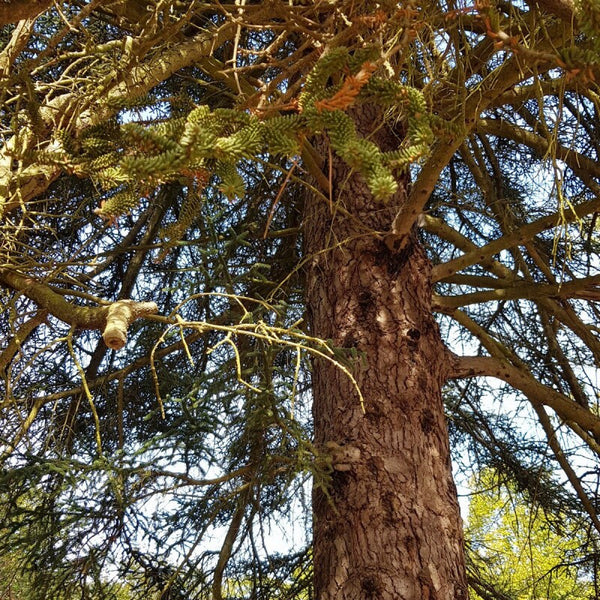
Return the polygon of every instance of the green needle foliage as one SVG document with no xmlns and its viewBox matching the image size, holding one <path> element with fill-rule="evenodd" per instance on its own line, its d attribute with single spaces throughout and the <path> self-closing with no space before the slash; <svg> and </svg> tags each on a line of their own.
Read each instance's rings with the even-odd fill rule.
<svg viewBox="0 0 600 600">
<path fill-rule="evenodd" d="M 475 599 L 598 598 L 600 359 L 600 236 L 600 2 L 583 0 L 463 1 L 281 0 L 233 2 L 158 0 L 0 2 L 0 599 L 85 599 L 314 600 L 311 495 L 323 493 L 332 510 L 353 469 L 314 442 L 311 378 L 315 364 L 330 363 L 354 391 L 345 408 L 376 422 L 361 386 L 379 349 L 363 349 L 360 334 L 339 345 L 312 330 L 307 289 L 338 289 L 312 267 L 339 252 L 402 279 L 417 246 L 430 261 L 415 297 L 429 295 L 444 344 L 445 402 L 456 478 L 474 491 L 466 533 L 468 572 Z M 127 323 L 127 345 L 119 353 L 105 347 L 98 322 L 74 315 L 98 313 L 127 298 L 156 303 L 157 312 Z M 318 254 L 307 251 L 308 206 L 327 206 L 328 239 Z M 360 313 L 385 332 L 391 317 L 369 313 L 369 298 L 380 298 L 380 289 L 338 303 L 348 317 Z M 353 214 L 347 199 L 364 183 L 369 195 L 366 209 Z M 419 353 L 419 322 L 404 333 L 404 345 Z M 418 580 L 434 598 L 435 578 L 423 563 Z M 393 511 L 401 499 L 391 499 L 381 520 L 402 528 Z M 377 594 L 365 578 L 363 593 Z M 349 222 L 347 235 L 335 227 Z"/>
<path fill-rule="evenodd" d="M 426 156 L 433 137 L 430 126 L 430 115 L 422 93 L 414 88 L 366 74 L 368 85 L 361 85 L 359 101 L 398 107 L 407 119 L 407 134 L 402 149 L 384 154 L 375 144 L 359 137 L 352 120 L 345 112 L 344 93 L 338 101 L 339 110 L 333 102 L 319 108 L 319 101 L 330 98 L 352 86 L 353 75 L 371 60 L 380 59 L 381 51 L 376 46 L 352 54 L 343 46 L 324 54 L 309 74 L 298 101 L 298 113 L 264 118 L 236 108 L 218 108 L 212 111 L 209 105 L 200 105 L 189 112 L 187 117 L 146 125 L 119 122 L 115 119 L 85 130 L 77 139 L 62 138 L 61 148 L 54 153 L 40 150 L 22 158 L 60 167 L 92 178 L 108 195 L 97 214 L 108 218 L 117 217 L 132 211 L 154 186 L 178 180 L 190 173 L 210 173 L 217 177 L 217 187 L 230 201 L 244 196 L 246 189 L 244 178 L 239 169 L 240 161 L 253 158 L 264 153 L 276 158 L 280 156 L 291 158 L 301 152 L 302 139 L 319 134 L 327 134 L 335 151 L 353 168 L 363 174 L 374 197 L 384 203 L 398 188 L 391 168 L 405 168 Z M 348 75 L 337 84 L 328 84 L 332 74 L 344 70 Z"/>
</svg>

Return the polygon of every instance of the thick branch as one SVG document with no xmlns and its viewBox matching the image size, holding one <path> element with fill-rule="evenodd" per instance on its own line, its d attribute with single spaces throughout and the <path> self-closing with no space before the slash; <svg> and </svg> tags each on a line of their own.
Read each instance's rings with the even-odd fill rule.
<svg viewBox="0 0 600 600">
<path fill-rule="evenodd" d="M 473 356 L 461 357 L 454 355 L 453 369 L 447 378 L 452 379 L 485 376 L 491 376 L 506 382 L 523 393 L 534 406 L 544 405 L 549 407 L 566 422 L 573 422 L 596 436 L 600 436 L 600 418 L 588 410 L 556 391 L 540 383 L 529 373 L 511 364 L 508 360 L 496 357 L 489 357 Z"/>
<path fill-rule="evenodd" d="M 566 91 L 573 91 L 585 95 L 589 93 L 589 90 L 585 90 L 578 84 L 576 79 L 566 82 L 564 78 L 554 78 L 549 80 L 536 80 L 534 84 L 518 86 L 506 91 L 490 104 L 490 107 L 499 107 L 509 105 L 520 106 L 524 104 L 527 100 L 538 99 L 542 96 L 561 96 Z"/>
<path fill-rule="evenodd" d="M 7 78 L 14 62 L 28 42 L 34 26 L 34 20 L 21 21 L 12 32 L 10 41 L 5 46 L 0 54 L 0 78 Z"/>
<path fill-rule="evenodd" d="M 440 174 L 462 143 L 464 138 L 462 134 L 446 139 L 436 145 L 416 180 L 403 207 L 394 218 L 391 229 L 391 234 L 388 243 L 392 243 L 397 239 L 405 239 L 419 216 L 423 211 L 426 203 L 439 179 Z"/>
<path fill-rule="evenodd" d="M 592 178 L 600 178 L 600 165 L 586 156 L 575 151 L 571 148 L 567 148 L 553 141 L 551 145 L 548 139 L 510 123 L 502 119 L 483 119 L 478 122 L 476 131 L 493 135 L 497 137 L 511 139 L 532 149 L 541 156 L 546 156 L 550 152 L 555 153 L 556 157 L 567 164 L 571 169 L 586 185 L 598 188 Z"/>
<path fill-rule="evenodd" d="M 4 349 L 0 353 L 0 376 L 2 376 L 23 344 L 36 328 L 46 320 L 47 312 L 43 310 L 38 312 L 31 318 L 26 321 L 15 333 Z"/>
<path fill-rule="evenodd" d="M 116 350 L 123 348 L 126 342 L 128 326 L 135 320 L 142 317 L 154 314 L 158 311 L 158 306 L 153 302 L 137 302 L 127 299 L 112 303 L 108 308 L 106 318 L 106 324 L 103 331 L 103 337 L 104 341 L 109 348 Z"/>
<path fill-rule="evenodd" d="M 485 278 L 486 284 L 482 282 L 480 277 L 476 283 L 472 278 L 477 276 L 466 274 L 457 274 L 453 272 L 445 276 L 441 275 L 442 269 L 447 263 L 434 267 L 431 280 L 453 283 L 495 288 L 502 287 L 507 287 L 514 284 L 515 274 L 507 267 L 499 262 L 492 259 L 492 253 L 486 258 L 479 261 L 479 265 L 496 275 L 497 279 Z M 589 330 L 588 326 L 582 322 L 575 312 L 567 303 L 555 300 L 547 295 L 537 299 L 540 305 L 547 310 L 583 340 L 595 357 L 596 364 L 600 365 L 600 343 Z M 476 253 L 478 249 L 473 242 L 452 228 L 440 219 L 425 214 L 425 229 L 450 242 L 467 253 Z M 545 271 L 546 276 L 555 284 L 554 278 Z"/>
<path fill-rule="evenodd" d="M 0 3 L 0 26 L 16 22 L 27 19 L 35 18 L 52 4 L 53 0 L 2 0 Z"/>
<path fill-rule="evenodd" d="M 231 30 L 236 27 L 230 23 L 225 23 L 218 29 L 202 33 L 189 40 L 171 47 L 149 61 L 131 69 L 123 76 L 115 77 L 120 82 L 112 88 L 104 90 L 105 101 L 100 105 L 96 102 L 89 108 L 77 114 L 81 108 L 81 95 L 75 92 L 61 95 L 39 110 L 39 114 L 45 125 L 45 131 L 36 130 L 37 137 L 48 137 L 49 142 L 55 129 L 60 129 L 62 124 L 72 122 L 76 123 L 70 133 L 75 136 L 86 128 L 104 121 L 112 115 L 120 101 L 141 96 L 182 68 L 193 64 L 210 53 L 230 36 Z M 60 175 L 61 169 L 53 165 L 34 165 L 25 169 L 15 178 L 13 172 L 13 156 L 16 152 L 17 141 L 16 136 L 8 141 L 0 156 L 0 218 L 17 208 L 22 202 L 26 203 L 45 191 L 50 184 Z M 19 193 L 15 194 L 17 187 Z"/>
<path fill-rule="evenodd" d="M 446 265 L 434 267 L 432 277 L 433 281 L 443 281 L 451 283 L 497 288 L 514 285 L 515 275 L 509 268 L 499 262 L 492 259 L 492 253 L 478 263 L 498 277 L 496 278 L 478 278 L 476 282 L 472 278 L 477 276 L 466 274 L 457 274 L 453 272 L 445 276 L 440 276 L 441 272 L 438 268 Z M 600 344 L 590 331 L 588 326 L 582 322 L 573 309 L 566 303 L 548 296 L 543 296 L 537 299 L 538 303 L 581 338 L 588 347 L 594 356 L 596 363 L 600 365 Z M 425 214 L 425 229 L 450 242 L 458 248 L 462 249 L 466 254 L 471 252 L 476 253 L 478 249 L 473 242 L 452 228 L 440 219 Z M 556 283 L 551 276 L 551 283 Z M 452 316 L 458 314 L 453 312 Z"/>
<path fill-rule="evenodd" d="M 20 292 L 57 318 L 75 328 L 86 329 L 97 329 L 102 330 L 105 343 L 111 348 L 117 350 L 125 346 L 127 329 L 130 323 L 137 319 L 157 312 L 159 307 L 153 302 L 136 302 L 132 300 L 120 300 L 107 306 L 93 307 L 84 307 L 73 304 L 65 300 L 63 296 L 55 292 L 47 285 L 7 269 L 0 269 L 0 282 L 13 289 Z"/>
<path fill-rule="evenodd" d="M 462 256 L 449 262 L 435 267 L 432 274 L 433 280 L 438 281 L 474 264 L 491 260 L 492 256 L 503 250 L 531 240 L 536 235 L 544 230 L 553 228 L 559 223 L 563 224 L 572 222 L 586 215 L 596 211 L 600 208 L 600 188 L 593 178 L 600 178 L 600 168 L 598 164 L 581 154 L 559 145 L 553 145 L 552 149 L 561 160 L 565 162 L 582 181 L 596 193 L 597 198 L 586 203 L 582 203 L 573 210 L 553 214 L 523 226 L 515 231 L 503 236 L 481 248 L 473 249 Z M 502 120 L 481 120 L 477 126 L 477 130 L 484 133 L 511 139 L 531 148 L 541 155 L 547 154 L 551 149 L 547 139 Z"/>
<path fill-rule="evenodd" d="M 441 219 L 428 215 L 424 215 L 423 222 L 423 228 L 428 231 L 451 243 L 466 254 L 470 252 L 476 252 L 478 247 L 474 242 L 453 228 Z M 514 273 L 507 267 L 491 257 L 478 263 L 490 272 L 496 275 L 500 280 L 511 281 L 514 279 Z M 449 277 L 454 276 L 454 272 L 445 277 L 434 278 L 432 274 L 432 281 L 436 282 L 442 280 L 446 281 Z"/>
<path fill-rule="evenodd" d="M 246 488 L 239 500 L 220 550 L 217 563 L 213 577 L 212 592 L 212 596 L 214 600 L 222 600 L 222 580 L 225 569 L 233 551 L 234 545 L 241 527 L 246 508 L 249 495 L 249 488 Z"/>
<path fill-rule="evenodd" d="M 600 301 L 600 276 L 593 276 L 588 278 L 578 279 L 560 284 L 539 284 L 516 281 L 512 286 L 490 290 L 484 290 L 471 293 L 453 296 L 445 296 L 435 295 L 433 301 L 433 309 L 442 312 L 471 304 L 494 301 L 522 299 L 535 300 L 545 297 L 552 297 L 564 299 L 574 298 Z"/>
<path fill-rule="evenodd" d="M 38 281 L 7 269 L 0 269 L 0 283 L 20 292 L 33 301 L 40 307 L 47 310 L 52 315 L 76 328 L 87 329 L 101 329 L 105 324 L 108 307 L 85 307 L 72 304 L 61 295 L 55 292 L 48 286 Z"/>
<path fill-rule="evenodd" d="M 600 210 L 600 196 L 593 200 L 582 203 L 562 213 L 556 212 L 524 225 L 515 231 L 501 237 L 458 258 L 434 267 L 432 273 L 432 281 L 439 281 L 472 265 L 486 261 L 503 250 L 522 244 L 530 240 L 543 231 L 554 228 L 559 224 L 569 224 L 587 215 Z"/>
<path fill-rule="evenodd" d="M 566 23 L 571 24 L 575 24 L 576 22 L 573 0 L 526 0 L 527 4 L 532 8 L 537 8 L 541 12 L 553 15 L 559 18 Z"/>
<path fill-rule="evenodd" d="M 553 44 L 543 43 L 539 44 L 535 55 L 527 63 L 528 69 L 524 68 L 523 62 L 518 53 L 489 75 L 489 79 L 492 83 L 489 88 L 482 86 L 471 94 L 463 105 L 461 115 L 451 114 L 445 115 L 448 120 L 456 122 L 459 117 L 464 125 L 463 132 L 438 141 L 434 146 L 430 156 L 424 165 L 412 187 L 406 202 L 393 221 L 389 242 L 399 239 L 405 239 L 418 217 L 422 212 L 442 172 L 456 151 L 476 125 L 480 114 L 507 90 L 529 77 L 536 66 L 546 63 L 546 69 L 555 66 L 553 51 L 570 41 L 570 34 L 563 25 L 548 32 Z M 521 54 L 527 50 L 523 46 L 520 50 Z"/>
</svg>

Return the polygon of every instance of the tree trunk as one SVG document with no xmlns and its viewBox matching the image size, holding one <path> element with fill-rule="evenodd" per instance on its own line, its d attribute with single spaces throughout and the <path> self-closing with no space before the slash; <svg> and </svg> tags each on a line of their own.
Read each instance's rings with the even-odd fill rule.
<svg viewBox="0 0 600 600">
<path fill-rule="evenodd" d="M 387 231 L 405 195 L 404 189 L 387 206 L 373 200 L 363 180 L 334 156 L 331 167 L 333 205 L 315 195 L 307 199 L 305 217 L 305 246 L 309 260 L 307 276 L 308 315 L 313 335 L 332 340 L 336 346 L 357 349 L 359 356 L 353 371 L 365 400 L 364 413 L 352 383 L 341 370 L 324 361 L 315 360 L 313 374 L 315 443 L 331 453 L 334 468 L 329 499 L 319 488 L 313 492 L 315 596 L 317 600 L 459 600 L 467 598 L 462 529 L 456 492 L 451 473 L 449 445 L 441 395 L 446 354 L 431 310 L 430 265 L 415 236 L 399 253 L 389 250 L 379 233 Z M 353 113 L 359 131 L 364 135 L 378 128 L 371 137 L 384 151 L 397 147 L 398 135 L 383 125 L 374 107 L 362 106 Z M 322 140 L 324 157 L 328 156 L 326 140 Z"/>
</svg>

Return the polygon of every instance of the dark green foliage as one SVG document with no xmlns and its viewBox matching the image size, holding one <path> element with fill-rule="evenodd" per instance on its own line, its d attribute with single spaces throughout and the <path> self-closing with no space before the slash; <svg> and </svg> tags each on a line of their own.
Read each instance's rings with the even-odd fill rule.
<svg viewBox="0 0 600 600">
<path fill-rule="evenodd" d="M 309 192 L 328 204 L 332 220 L 346 211 L 344 195 L 320 182 L 308 159 L 314 136 L 368 182 L 376 211 L 389 211 L 389 198 L 412 177 L 407 196 L 432 172 L 437 178 L 418 235 L 436 267 L 511 234 L 539 218 L 551 216 L 554 225 L 432 283 L 443 339 L 456 354 L 489 358 L 495 349 L 509 366 L 540 384 L 545 393 L 529 399 L 512 387 L 479 377 L 449 383 L 446 400 L 456 471 L 461 484 L 489 467 L 532 506 L 544 511 L 556 532 L 568 535 L 560 520 L 580 524 L 585 540 L 573 556 L 597 583 L 598 435 L 545 405 L 552 392 L 583 408 L 592 421 L 598 413 L 598 288 L 594 281 L 570 298 L 559 285 L 596 276 L 599 252 L 597 207 L 575 221 L 569 208 L 598 198 L 598 169 L 597 2 L 575 2 L 580 30 L 570 38 L 571 24 L 536 10 L 533 3 L 490 2 L 480 8 L 433 2 L 331 2 L 161 3 L 137 1 L 100 4 L 80 22 L 76 18 L 93 3 L 60 3 L 41 16 L 17 57 L 0 83 L 3 127 L 0 204 L 10 197 L 16 206 L 2 215 L 0 264 L 51 286 L 74 305 L 95 306 L 127 297 L 157 302 L 158 315 L 131 324 L 125 351 L 109 352 L 95 330 L 76 330 L 51 315 L 24 338 L 19 332 L 39 308 L 23 291 L 0 286 L 0 358 L 7 339 L 19 342 L 2 375 L 0 405 L 0 485 L 0 597 L 4 570 L 19 574 L 18 600 L 209 598 L 220 563 L 223 598 L 311 600 L 310 484 L 327 492 L 332 464 L 311 442 L 310 375 L 313 356 L 327 356 L 348 372 L 362 357 L 356 348 L 336 348 L 306 331 L 303 232 L 303 200 Z M 356 129 L 352 111 L 374 104 L 383 123 L 398 135 L 397 146 L 383 149 Z M 155 83 L 156 68 L 202 47 L 208 38 L 211 48 Z M 560 288 L 550 295 L 499 297 L 536 285 Z M 501 30 L 519 39 L 516 51 L 496 37 Z M 4 50 L 15 28 L 8 25 L 0 34 Z M 514 129 L 490 133 L 485 122 Z M 321 177 L 330 184 L 326 155 Z M 23 199 L 36 184 L 40 193 Z M 289 533 L 289 546 L 276 544 Z M 332 237 L 330 247 L 346 244 Z"/>
</svg>

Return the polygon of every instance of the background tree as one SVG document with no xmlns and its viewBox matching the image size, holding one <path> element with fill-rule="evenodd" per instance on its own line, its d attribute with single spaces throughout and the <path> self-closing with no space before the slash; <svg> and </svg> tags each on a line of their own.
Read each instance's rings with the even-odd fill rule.
<svg viewBox="0 0 600 600">
<path fill-rule="evenodd" d="M 519 599 L 538 598 L 553 600 L 572 598 L 593 598 L 597 596 L 585 560 L 580 560 L 588 553 L 585 549 L 588 539 L 585 531 L 575 522 L 569 535 L 565 535 L 569 528 L 568 516 L 548 514 L 538 504 L 535 499 L 518 492 L 512 484 L 505 486 L 493 472 L 487 471 L 480 474 L 477 481 L 472 482 L 474 491 L 469 505 L 467 537 L 470 541 L 474 592 L 473 598 L 478 599 L 493 596 Z M 488 582 L 494 582 L 493 595 L 487 587 Z"/>
<path fill-rule="evenodd" d="M 44 598 L 81 594 L 110 597 L 120 576 L 136 595 L 158 594 L 165 598 L 466 598 L 461 522 L 450 470 L 450 447 L 455 448 L 458 474 L 491 467 L 547 510 L 581 525 L 587 537 L 580 556 L 595 583 L 597 566 L 598 345 L 597 134 L 598 2 L 452 2 L 203 2 L 90 0 L 41 6 L 3 29 L 0 61 L 3 143 L 0 154 L 2 327 L 2 494 L 9 499 L 3 518 L 5 541 L 36 577 L 33 592 Z M 289 555 L 271 539 L 289 534 L 290 514 L 302 522 Z M 442 400 L 444 382 L 451 439 L 449 444 Z M 314 524 L 308 523 L 311 481 Z"/>
</svg>

